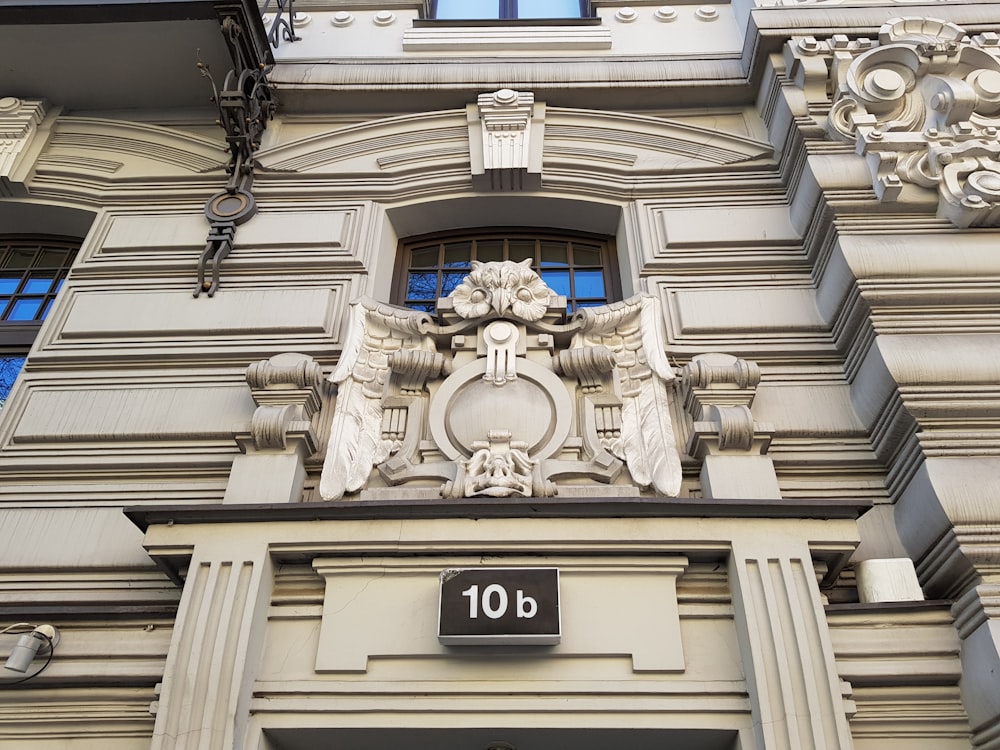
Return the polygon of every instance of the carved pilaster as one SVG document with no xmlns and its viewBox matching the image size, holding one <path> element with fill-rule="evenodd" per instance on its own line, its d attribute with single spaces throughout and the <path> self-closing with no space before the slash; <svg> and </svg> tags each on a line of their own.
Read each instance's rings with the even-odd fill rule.
<svg viewBox="0 0 1000 750">
<path fill-rule="evenodd" d="M 784 539 L 782 555 L 774 555 L 761 549 L 744 548 L 741 544 L 734 545 L 730 566 L 734 590 L 733 602 L 758 748 L 762 750 L 849 750 L 853 745 L 847 721 L 847 705 L 843 696 L 849 686 L 839 680 L 829 633 L 811 557 L 806 548 L 796 555 Z"/>
<path fill-rule="evenodd" d="M 881 201 L 911 203 L 937 201 L 937 215 L 960 227 L 1000 225 L 1000 36 L 990 32 L 970 38 L 956 25 L 932 18 L 895 18 L 881 26 L 878 43 L 866 39 L 851 41 L 839 34 L 826 41 L 804 38 L 789 42 L 790 71 L 807 96 L 812 112 L 830 111 L 825 126 L 832 137 L 856 144 L 857 153 L 865 157 L 871 172 L 873 188 Z M 826 70 L 832 80 L 833 96 L 828 98 Z"/>
<path fill-rule="evenodd" d="M 220 750 L 245 746 L 246 726 L 254 676 L 260 658 L 273 577 L 271 561 L 263 544 L 251 554 L 202 557 L 196 552 L 189 569 L 167 659 L 151 746 L 151 750 Z"/>
<path fill-rule="evenodd" d="M 474 183 L 479 189 L 502 190 L 517 190 L 532 189 L 538 186 L 541 170 L 541 152 L 544 105 L 535 103 L 533 93 L 502 89 L 496 92 L 479 95 L 476 106 L 469 108 L 470 140 Z"/>
<path fill-rule="evenodd" d="M 34 165 L 34 158 L 38 150 L 39 130 L 46 113 L 46 107 L 44 101 L 5 96 L 0 98 L 0 197 L 22 197 L 29 194 L 25 183 Z"/>
<path fill-rule="evenodd" d="M 236 440 L 244 454 L 235 460 L 223 502 L 295 502 L 300 496 L 305 477 L 304 461 L 318 449 L 318 441 L 310 420 L 320 407 L 324 380 L 321 366 L 307 355 L 285 353 L 253 364 L 248 368 L 246 378 L 257 408 L 252 417 L 249 434 L 236 434 Z"/>
</svg>

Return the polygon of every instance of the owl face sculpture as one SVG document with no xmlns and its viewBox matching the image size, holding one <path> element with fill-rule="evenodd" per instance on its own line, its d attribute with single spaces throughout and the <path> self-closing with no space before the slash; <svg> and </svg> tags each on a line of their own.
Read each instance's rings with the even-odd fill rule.
<svg viewBox="0 0 1000 750">
<path fill-rule="evenodd" d="M 473 319 L 483 317 L 491 313 L 501 317 L 511 317 L 530 322 L 541 320 L 554 293 L 531 268 L 531 258 L 517 263 L 511 261 L 482 263 L 477 261 L 472 261 L 472 271 L 451 294 L 455 312 L 464 319 Z"/>
</svg>

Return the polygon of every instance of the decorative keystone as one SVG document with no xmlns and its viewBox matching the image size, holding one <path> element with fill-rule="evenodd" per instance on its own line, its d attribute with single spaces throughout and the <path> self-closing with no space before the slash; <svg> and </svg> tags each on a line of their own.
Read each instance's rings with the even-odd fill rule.
<svg viewBox="0 0 1000 750">
<path fill-rule="evenodd" d="M 759 366 L 754 362 L 719 353 L 697 355 L 682 371 L 682 387 L 685 408 L 692 418 L 693 427 L 688 446 L 688 454 L 701 458 L 707 455 L 741 453 L 765 455 L 774 429 L 769 425 L 754 422 L 751 408 L 761 376 Z"/>
</svg>

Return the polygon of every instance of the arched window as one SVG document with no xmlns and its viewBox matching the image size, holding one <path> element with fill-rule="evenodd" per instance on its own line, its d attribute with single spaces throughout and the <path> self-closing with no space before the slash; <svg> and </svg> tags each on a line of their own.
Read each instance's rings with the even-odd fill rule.
<svg viewBox="0 0 1000 750">
<path fill-rule="evenodd" d="M 469 272 L 473 260 L 483 262 L 511 260 L 516 262 L 531 259 L 533 268 L 551 289 L 567 298 L 567 313 L 582 307 L 602 305 L 620 298 L 620 283 L 610 241 L 604 237 L 543 232 L 536 230 L 503 230 L 441 234 L 409 239 L 402 242 L 395 301 L 407 307 L 434 313 L 438 297 L 447 296 Z"/>
<path fill-rule="evenodd" d="M 75 258 L 79 245 L 79 241 L 50 237 L 7 236 L 0 238 L 0 407 L 4 403 L 17 376 L 23 366 L 26 354 L 64 281 Z"/>
</svg>

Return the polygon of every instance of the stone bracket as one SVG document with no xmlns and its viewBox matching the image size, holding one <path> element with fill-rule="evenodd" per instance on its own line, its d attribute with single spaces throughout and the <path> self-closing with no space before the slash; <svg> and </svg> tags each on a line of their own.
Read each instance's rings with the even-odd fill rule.
<svg viewBox="0 0 1000 750">
<path fill-rule="evenodd" d="M 772 426 L 754 422 L 751 408 L 761 376 L 757 363 L 724 354 L 713 353 L 696 356 L 682 371 L 682 387 L 685 408 L 693 421 L 688 447 L 688 454 L 697 458 L 723 453 L 763 455 L 767 452 L 773 432 Z"/>
</svg>

